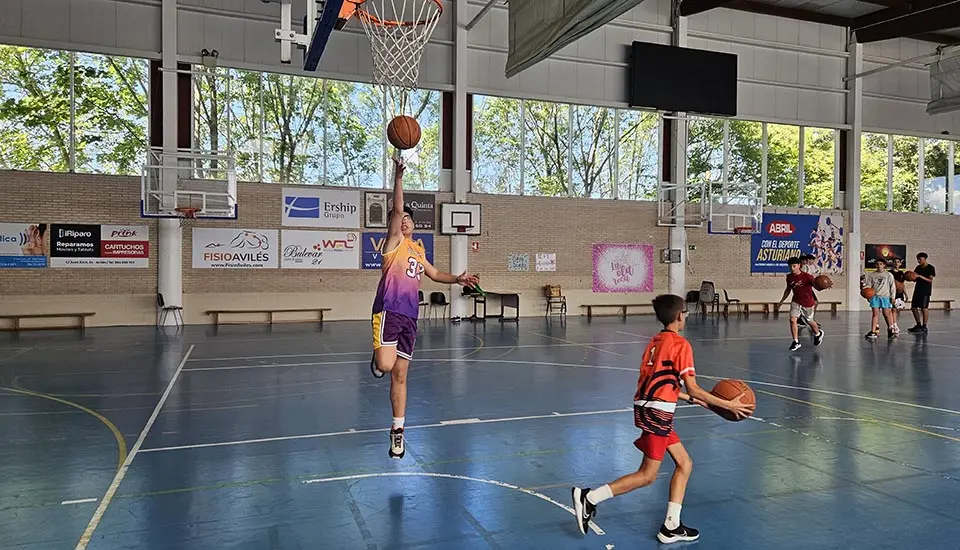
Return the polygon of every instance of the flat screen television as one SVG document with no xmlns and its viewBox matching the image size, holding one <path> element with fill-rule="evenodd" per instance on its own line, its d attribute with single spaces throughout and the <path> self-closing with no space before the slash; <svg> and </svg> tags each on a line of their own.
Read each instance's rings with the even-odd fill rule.
<svg viewBox="0 0 960 550">
<path fill-rule="evenodd" d="M 737 112 L 737 56 L 732 54 L 634 41 L 632 45 L 632 55 L 630 63 L 630 76 L 629 105 L 671 112 L 684 112 L 723 116 L 735 116 Z"/>
</svg>

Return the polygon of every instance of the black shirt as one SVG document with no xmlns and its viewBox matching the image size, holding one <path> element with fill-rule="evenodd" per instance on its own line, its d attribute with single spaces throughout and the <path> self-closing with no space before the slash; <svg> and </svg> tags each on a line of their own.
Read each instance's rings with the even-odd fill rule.
<svg viewBox="0 0 960 550">
<path fill-rule="evenodd" d="M 915 289 L 914 293 L 923 296 L 930 296 L 932 293 L 932 283 L 922 280 L 918 278 L 915 283 Z M 936 276 L 936 271 L 933 265 L 929 264 L 923 265 L 918 264 L 914 270 L 914 272 L 918 275 L 931 278 Z"/>
<path fill-rule="evenodd" d="M 901 269 L 892 268 L 890 271 L 893 275 L 896 282 L 904 282 L 905 280 L 904 271 Z"/>
</svg>

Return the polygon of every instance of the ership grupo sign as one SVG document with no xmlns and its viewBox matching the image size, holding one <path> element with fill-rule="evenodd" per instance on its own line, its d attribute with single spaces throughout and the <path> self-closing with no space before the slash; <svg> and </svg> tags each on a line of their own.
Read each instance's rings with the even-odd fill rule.
<svg viewBox="0 0 960 550">
<path fill-rule="evenodd" d="M 149 235 L 147 226 L 98 225 L 88 224 L 52 224 L 50 232 L 50 267 L 68 267 L 145 268 L 149 266 Z"/>
</svg>

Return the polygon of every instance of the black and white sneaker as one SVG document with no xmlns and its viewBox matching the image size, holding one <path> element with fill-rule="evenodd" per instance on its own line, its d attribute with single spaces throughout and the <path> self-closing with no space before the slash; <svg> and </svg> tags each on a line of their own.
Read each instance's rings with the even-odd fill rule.
<svg viewBox="0 0 960 550">
<path fill-rule="evenodd" d="M 371 359 L 370 364 L 370 368 L 372 375 L 376 378 L 382 378 L 385 374 L 377 368 L 375 358 L 375 354 Z"/>
<path fill-rule="evenodd" d="M 795 351 L 801 348 L 801 346 L 800 342 L 795 340 L 791 344 L 789 348 L 790 351 Z"/>
<path fill-rule="evenodd" d="M 666 544 L 678 542 L 687 542 L 699 540 L 699 532 L 695 529 L 686 526 L 681 523 L 676 530 L 668 530 L 665 524 L 662 525 L 657 535 L 658 540 L 662 543 Z"/>
<path fill-rule="evenodd" d="M 583 536 L 587 533 L 589 522 L 596 514 L 596 506 L 589 502 L 586 497 L 590 489 L 574 487 L 572 490 L 573 507 L 577 521 L 578 528 Z"/>
<path fill-rule="evenodd" d="M 403 428 L 399 428 L 397 429 L 391 429 L 390 434 L 390 444 L 389 457 L 397 459 L 402 459 L 405 454 L 404 435 Z"/>
<path fill-rule="evenodd" d="M 908 332 L 913 333 L 918 333 L 923 331 L 925 327 L 923 325 L 917 324 L 915 326 L 909 329 L 908 328 Z"/>
<path fill-rule="evenodd" d="M 877 339 L 879 334 L 875 331 L 869 331 L 865 336 L 865 338 L 870 339 Z"/>
<path fill-rule="evenodd" d="M 824 332 L 822 328 L 821 328 L 819 332 L 819 333 L 814 336 L 814 345 L 818 347 L 822 344 L 824 336 Z"/>
</svg>

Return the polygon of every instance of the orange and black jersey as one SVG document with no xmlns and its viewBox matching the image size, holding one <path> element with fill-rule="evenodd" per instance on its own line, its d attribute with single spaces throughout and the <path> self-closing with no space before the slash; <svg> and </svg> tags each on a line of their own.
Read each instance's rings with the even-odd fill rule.
<svg viewBox="0 0 960 550">
<path fill-rule="evenodd" d="M 635 425 L 642 430 L 658 435 L 667 435 L 672 431 L 674 415 L 681 387 L 681 377 L 690 374 L 695 374 L 692 348 L 689 342 L 676 332 L 664 330 L 657 334 L 648 345 L 643 355 L 637 387 L 634 400 Z"/>
</svg>

